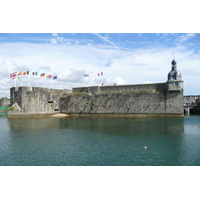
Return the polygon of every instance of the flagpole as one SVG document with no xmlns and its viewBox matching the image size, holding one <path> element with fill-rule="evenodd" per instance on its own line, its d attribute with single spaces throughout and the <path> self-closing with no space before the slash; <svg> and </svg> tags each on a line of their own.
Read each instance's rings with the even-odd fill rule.
<svg viewBox="0 0 200 200">
<path fill-rule="evenodd" d="M 31 87 L 31 83 L 30 85 L 31 82 L 30 79 L 30 75 L 28 75 L 29 77 L 29 87 Z"/>
</svg>

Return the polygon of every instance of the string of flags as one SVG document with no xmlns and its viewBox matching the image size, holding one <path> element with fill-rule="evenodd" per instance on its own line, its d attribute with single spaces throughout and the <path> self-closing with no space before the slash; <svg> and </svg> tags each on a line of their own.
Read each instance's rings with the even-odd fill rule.
<svg viewBox="0 0 200 200">
<path fill-rule="evenodd" d="M 10 74 L 10 78 L 13 80 L 20 80 L 20 76 L 24 76 L 29 75 L 29 71 L 24 71 L 26 72 L 19 71 L 21 72 L 14 72 Z M 55 76 L 51 75 L 47 75 L 47 77 L 46 75 L 47 79 L 52 79 L 53 77 L 54 80 L 58 78 L 58 77 L 56 74 Z M 38 76 L 38 72 L 32 72 L 33 77 L 34 76 Z M 41 75 L 40 73 L 40 77 L 45 77 L 45 74 L 46 73 L 42 73 Z"/>
<path fill-rule="evenodd" d="M 24 71 L 26 72 L 19 71 L 21 72 L 14 72 L 10 74 L 10 78 L 13 80 L 20 80 L 20 76 L 23 76 L 30 75 L 29 71 Z M 35 76 L 45 77 L 48 79 L 52 79 L 54 80 L 58 78 L 58 77 L 57 75 L 53 76 L 54 75 L 48 75 L 46 76 L 45 73 L 43 73 L 39 75 L 37 70 L 36 72 L 32 72 L 32 75 Z M 93 75 L 93 72 L 89 73 L 84 74 L 84 77 L 90 77 L 88 76 Z M 97 76 L 103 76 L 103 72 L 99 73 L 98 72 Z"/>
</svg>

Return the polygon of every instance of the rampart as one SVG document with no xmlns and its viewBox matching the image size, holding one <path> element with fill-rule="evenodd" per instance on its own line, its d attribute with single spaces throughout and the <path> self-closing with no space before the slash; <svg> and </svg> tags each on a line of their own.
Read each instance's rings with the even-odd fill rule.
<svg viewBox="0 0 200 200">
<path fill-rule="evenodd" d="M 178 81 L 169 81 L 165 83 L 144 84 L 130 85 L 121 85 L 105 86 L 105 85 L 93 87 L 85 87 L 73 88 L 73 93 L 69 95 L 65 98 L 61 98 L 60 103 L 60 108 L 61 112 L 67 113 L 73 115 L 112 115 L 135 116 L 153 116 L 151 115 L 162 116 L 160 115 L 167 116 L 176 115 L 183 116 L 184 112 L 183 105 L 183 81 L 179 81 L 179 85 L 174 83 Z"/>
<path fill-rule="evenodd" d="M 72 93 L 68 90 L 57 90 L 44 88 L 14 87 L 10 89 L 11 104 L 17 104 L 15 108 L 11 111 L 9 111 L 8 117 L 19 117 L 20 115 L 31 116 L 50 115 L 56 113 L 63 113 L 71 115 L 88 116 L 98 115 L 122 116 L 150 116 L 154 115 L 159 116 L 184 116 L 183 101 L 183 90 L 182 92 L 183 81 L 179 81 L 181 84 L 174 84 L 174 82 L 169 81 L 164 83 L 129 85 L 97 86 L 73 88 Z"/>
<path fill-rule="evenodd" d="M 10 90 L 10 100 L 11 105 L 15 105 L 15 109 L 13 106 L 8 113 L 8 117 L 18 117 L 26 115 L 27 116 L 32 116 L 45 115 L 54 114 L 58 112 L 59 112 L 59 100 L 61 96 L 63 97 L 67 95 L 70 91 L 68 90 L 61 90 L 45 88 L 37 87 L 29 88 L 31 87 L 12 87 Z"/>
<path fill-rule="evenodd" d="M 142 92 L 140 91 L 147 92 L 162 92 L 164 91 L 166 87 L 166 83 L 157 83 L 153 84 L 144 84 L 126 85 L 116 85 L 102 86 L 82 87 L 74 88 L 72 89 L 73 93 L 77 93 L 84 92 L 90 93 L 107 92 L 113 91 L 118 92 L 123 91 L 127 91 Z"/>
</svg>

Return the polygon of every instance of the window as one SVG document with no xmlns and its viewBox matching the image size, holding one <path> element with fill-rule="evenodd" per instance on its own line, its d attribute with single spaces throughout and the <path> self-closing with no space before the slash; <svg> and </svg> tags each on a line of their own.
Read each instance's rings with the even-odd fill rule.
<svg viewBox="0 0 200 200">
<path fill-rule="evenodd" d="M 179 82 L 175 82 L 174 85 L 174 87 L 180 87 L 180 83 Z"/>
</svg>

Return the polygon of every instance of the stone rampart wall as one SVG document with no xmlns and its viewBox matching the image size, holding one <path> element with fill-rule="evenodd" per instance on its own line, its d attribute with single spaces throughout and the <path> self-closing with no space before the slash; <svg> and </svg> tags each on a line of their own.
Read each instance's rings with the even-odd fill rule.
<svg viewBox="0 0 200 200">
<path fill-rule="evenodd" d="M 137 91 L 154 92 L 159 91 L 163 92 L 164 91 L 166 87 L 166 83 L 156 83 L 154 84 L 146 84 L 128 85 L 121 85 L 105 86 L 87 87 L 73 88 L 73 93 L 82 93 L 80 92 L 88 93 L 92 93 L 93 91 L 98 92 L 103 92 L 116 91 L 114 92 L 121 91 L 126 91 L 128 90 Z"/>
<path fill-rule="evenodd" d="M 92 95 L 90 94 L 71 94 L 66 97 L 60 98 L 60 111 L 67 114 L 119 114 L 127 115 L 131 114 L 140 115 L 138 114 L 145 115 L 183 115 L 183 96 L 181 92 L 158 93 L 145 93 L 124 92 L 120 93 L 105 93 Z"/>
<path fill-rule="evenodd" d="M 9 111 L 9 115 L 14 115 L 19 116 L 20 114 L 27 115 L 38 115 L 51 114 L 58 112 L 69 114 L 84 114 L 111 115 L 109 114 L 118 115 L 184 115 L 183 106 L 183 95 L 181 90 L 173 91 L 167 91 L 167 87 L 165 83 L 158 83 L 156 84 L 150 84 L 110 86 L 96 86 L 80 88 L 73 88 L 73 93 L 68 90 L 60 90 L 35 87 L 32 88 L 28 87 L 14 87 L 10 89 L 11 105 L 15 104 L 15 112 L 14 109 Z"/>
<path fill-rule="evenodd" d="M 33 88 L 27 87 L 12 87 L 10 91 L 11 101 L 11 105 L 12 105 L 16 102 L 19 106 L 21 108 L 21 112 L 29 114 L 30 113 L 52 113 L 59 110 L 59 100 L 61 96 L 66 96 L 69 91 L 70 90 L 59 90 L 46 88 L 34 87 Z"/>
</svg>

